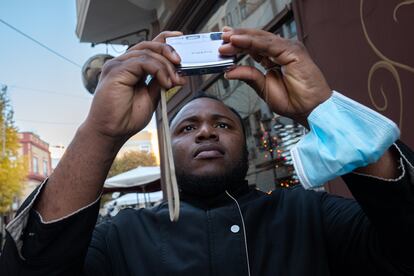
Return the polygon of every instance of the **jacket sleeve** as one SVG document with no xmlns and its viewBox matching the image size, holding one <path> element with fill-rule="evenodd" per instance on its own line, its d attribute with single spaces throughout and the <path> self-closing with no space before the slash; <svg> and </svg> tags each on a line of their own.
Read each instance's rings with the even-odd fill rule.
<svg viewBox="0 0 414 276">
<path fill-rule="evenodd" d="M 52 222 L 43 222 L 41 217 L 33 208 L 33 204 L 40 193 L 44 185 L 42 183 L 28 198 L 23 204 L 16 216 L 7 227 L 7 236 L 5 245 L 0 260 L 0 275 L 19 275 L 24 276 L 28 275 L 32 276 L 37 275 L 81 275 L 85 258 L 91 239 L 92 234 L 96 221 L 99 208 L 99 200 L 98 200 L 66 217 Z"/>
<path fill-rule="evenodd" d="M 322 208 L 325 215 L 324 226 L 327 238 L 329 257 L 332 269 L 340 275 L 400 275 L 414 275 L 414 160 L 413 152 L 399 141 L 394 145 L 400 153 L 402 175 L 396 179 L 385 179 L 354 173 L 348 174 L 343 177 L 357 202 L 326 195 L 322 200 Z"/>
<path fill-rule="evenodd" d="M 115 275 L 112 270 L 111 261 L 108 257 L 109 250 L 108 250 L 106 241 L 108 232 L 112 222 L 107 221 L 100 224 L 96 226 L 93 232 L 92 239 L 89 246 L 84 264 L 83 271 L 82 275 L 93 276 L 104 276 Z"/>
</svg>

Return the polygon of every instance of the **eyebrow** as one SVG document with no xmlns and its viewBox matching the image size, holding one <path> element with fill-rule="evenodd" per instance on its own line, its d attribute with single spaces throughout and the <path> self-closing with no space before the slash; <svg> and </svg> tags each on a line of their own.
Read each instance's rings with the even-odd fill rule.
<svg viewBox="0 0 414 276">
<path fill-rule="evenodd" d="M 184 122 L 195 122 L 199 121 L 199 116 L 195 115 L 191 115 L 193 116 L 185 117 L 181 120 L 176 123 L 175 126 L 178 126 Z M 237 124 L 234 119 L 233 119 L 228 116 L 222 114 L 214 113 L 216 114 L 212 114 L 211 116 L 213 120 L 222 119 L 226 119 L 232 122 L 232 123 Z M 170 126 L 173 127 L 173 126 L 174 125 Z"/>
</svg>

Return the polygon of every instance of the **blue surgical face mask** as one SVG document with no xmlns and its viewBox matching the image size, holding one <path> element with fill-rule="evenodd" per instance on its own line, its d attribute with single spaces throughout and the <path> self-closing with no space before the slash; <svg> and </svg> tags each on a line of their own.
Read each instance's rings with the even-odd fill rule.
<svg viewBox="0 0 414 276">
<path fill-rule="evenodd" d="M 400 134 L 399 130 L 395 123 L 378 113 L 334 91 L 329 99 L 314 109 L 308 118 L 310 130 L 291 150 L 294 165 L 301 183 L 307 189 L 318 187 L 330 180 L 364 166 L 376 162 L 384 153 L 398 138 Z"/>
</svg>

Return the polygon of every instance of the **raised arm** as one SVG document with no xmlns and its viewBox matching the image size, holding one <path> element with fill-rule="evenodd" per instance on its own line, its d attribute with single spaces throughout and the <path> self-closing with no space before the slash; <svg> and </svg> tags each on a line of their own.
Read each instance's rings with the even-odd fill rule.
<svg viewBox="0 0 414 276">
<path fill-rule="evenodd" d="M 305 48 L 300 42 L 288 40 L 264 31 L 226 28 L 223 39 L 229 43 L 221 47 L 221 53 L 227 55 L 242 53 L 248 54 L 267 69 L 264 74 L 253 66 L 238 66 L 225 74 L 228 79 L 240 79 L 250 85 L 268 104 L 272 111 L 291 118 L 305 126 L 310 130 L 292 151 L 292 156 L 302 184 L 307 188 L 318 186 L 339 175 L 343 175 L 358 203 L 325 194 L 321 203 L 327 242 L 328 256 L 332 269 L 346 275 L 345 271 L 376 271 L 382 275 L 393 270 L 398 275 L 412 275 L 414 268 L 412 260 L 414 256 L 411 249 L 414 245 L 412 234 L 414 230 L 414 171 L 411 151 L 407 149 L 401 153 L 396 146 L 391 146 L 398 138 L 399 130 L 392 121 L 362 105 L 331 90 L 321 72 L 309 56 Z"/>
<path fill-rule="evenodd" d="M 175 85 L 182 84 L 183 79 L 176 74 L 173 64 L 179 63 L 180 59 L 170 47 L 163 43 L 166 37 L 182 34 L 178 32 L 163 32 L 151 42 L 142 42 L 133 47 L 126 53 L 107 62 L 104 66 L 91 108 L 86 120 L 78 130 L 73 140 L 59 164 L 50 178 L 35 207 L 46 222 L 63 217 L 96 200 L 100 194 L 106 177 L 113 160 L 122 145 L 131 136 L 145 127 L 148 123 L 158 103 L 160 86 L 167 89 Z M 149 85 L 145 84 L 146 75 L 153 75 L 156 80 Z"/>
<path fill-rule="evenodd" d="M 113 160 L 120 148 L 127 139 L 145 127 L 150 120 L 159 100 L 161 87 L 167 89 L 184 83 L 184 79 L 175 73 L 174 64 L 180 63 L 180 59 L 173 49 L 164 43 L 166 37 L 180 35 L 180 32 L 163 32 L 151 42 L 141 42 L 122 55 L 107 62 L 104 66 L 89 113 L 85 121 L 79 128 L 72 142 L 48 181 L 32 193 L 23 204 L 16 217 L 7 227 L 7 240 L 0 258 L 0 275 L 79 275 L 82 269 L 95 224 L 99 206 L 98 201 L 106 177 Z M 98 256 L 93 261 L 96 266 L 95 272 L 103 268 L 102 259 Z M 153 75 L 153 80 L 148 85 L 145 81 L 148 75 Z"/>
<path fill-rule="evenodd" d="M 332 91 L 319 68 L 312 60 L 301 42 L 293 40 L 285 39 L 279 36 L 262 30 L 246 29 L 232 29 L 225 26 L 223 39 L 229 43 L 222 46 L 220 50 L 223 55 L 230 55 L 240 53 L 247 53 L 266 69 L 265 74 L 251 66 L 238 66 L 224 75 L 229 79 L 239 79 L 244 81 L 253 88 L 264 101 L 268 103 L 273 112 L 293 119 L 304 126 L 310 129 L 308 118 L 313 111 L 332 96 Z M 375 162 L 370 161 L 370 165 L 359 168 L 357 166 L 357 171 L 378 177 L 393 178 L 398 175 L 398 158 L 395 152 L 388 150 L 381 153 L 382 157 L 378 156 Z"/>
</svg>

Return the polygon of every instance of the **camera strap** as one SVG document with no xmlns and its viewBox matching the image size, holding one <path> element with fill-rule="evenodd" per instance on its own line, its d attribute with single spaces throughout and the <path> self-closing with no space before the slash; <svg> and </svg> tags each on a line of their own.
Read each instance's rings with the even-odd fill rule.
<svg viewBox="0 0 414 276">
<path fill-rule="evenodd" d="M 162 119 L 161 132 L 161 142 L 164 154 L 163 162 L 164 172 L 165 185 L 167 194 L 168 205 L 170 218 L 171 221 L 178 221 L 180 208 L 180 203 L 179 194 L 175 171 L 175 167 L 173 157 L 171 145 L 171 136 L 168 118 L 167 112 L 167 108 L 166 93 L 165 89 L 161 89 L 161 113 Z"/>
</svg>

